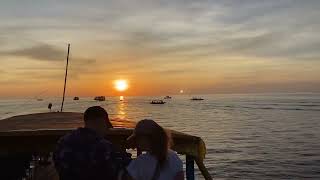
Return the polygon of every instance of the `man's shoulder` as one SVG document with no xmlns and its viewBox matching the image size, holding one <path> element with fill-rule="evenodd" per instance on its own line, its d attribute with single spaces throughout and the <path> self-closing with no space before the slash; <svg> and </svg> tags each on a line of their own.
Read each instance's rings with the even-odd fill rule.
<svg viewBox="0 0 320 180">
<path fill-rule="evenodd" d="M 84 130 L 79 128 L 62 137 L 59 141 L 55 151 L 55 157 L 63 159 L 64 157 L 68 157 L 70 159 L 74 159 L 72 158 L 78 159 L 93 158 L 95 158 L 108 157 L 114 150 L 113 146 L 111 142 L 101 137 L 100 137 L 89 131 Z"/>
<path fill-rule="evenodd" d="M 86 142 L 91 142 L 109 144 L 110 142 L 101 137 L 98 136 L 96 132 L 87 128 L 79 128 L 75 130 L 74 130 L 69 133 L 65 135 L 60 138 L 59 142 L 66 142 L 70 141 L 77 142 L 75 141 Z"/>
<path fill-rule="evenodd" d="M 109 141 L 105 139 L 102 138 L 94 142 L 93 143 L 94 148 L 96 152 L 107 152 L 108 154 L 113 152 L 114 150 L 113 144 Z"/>
<path fill-rule="evenodd" d="M 100 137 L 93 133 L 84 129 L 78 129 L 73 131 L 60 138 L 60 139 L 57 146 L 57 150 L 60 151 L 66 149 L 68 149 L 74 151 L 81 152 L 86 153 L 84 152 L 92 153 L 109 152 L 113 151 L 113 146 L 111 142 L 101 137 Z"/>
<path fill-rule="evenodd" d="M 77 129 L 72 131 L 66 134 L 59 139 L 59 143 L 65 142 L 76 138 L 79 137 L 81 132 L 80 133 L 80 128 Z"/>
</svg>

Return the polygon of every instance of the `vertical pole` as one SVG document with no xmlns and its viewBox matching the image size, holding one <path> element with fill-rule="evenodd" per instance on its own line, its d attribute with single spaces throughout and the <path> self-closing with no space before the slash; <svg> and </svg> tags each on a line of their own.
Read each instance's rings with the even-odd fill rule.
<svg viewBox="0 0 320 180">
<path fill-rule="evenodd" d="M 65 76 L 64 86 L 63 97 L 62 101 L 61 108 L 60 112 L 64 111 L 63 110 L 64 101 L 65 97 L 66 84 L 67 80 L 68 66 L 69 54 L 70 48 L 70 44 L 68 44 L 68 48 L 67 59 L 66 67 Z"/>
<path fill-rule="evenodd" d="M 141 155 L 142 153 L 141 149 L 139 148 L 137 148 L 137 156 Z"/>
<path fill-rule="evenodd" d="M 186 179 L 189 180 L 193 180 L 195 179 L 194 172 L 194 158 L 192 156 L 186 155 Z"/>
</svg>

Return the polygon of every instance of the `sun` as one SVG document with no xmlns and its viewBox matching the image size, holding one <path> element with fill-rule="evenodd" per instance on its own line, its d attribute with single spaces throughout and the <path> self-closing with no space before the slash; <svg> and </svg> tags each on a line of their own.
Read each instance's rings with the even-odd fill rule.
<svg viewBox="0 0 320 180">
<path fill-rule="evenodd" d="M 115 80 L 114 83 L 115 89 L 119 91 L 126 91 L 124 90 L 128 89 L 128 84 L 126 80 Z"/>
</svg>

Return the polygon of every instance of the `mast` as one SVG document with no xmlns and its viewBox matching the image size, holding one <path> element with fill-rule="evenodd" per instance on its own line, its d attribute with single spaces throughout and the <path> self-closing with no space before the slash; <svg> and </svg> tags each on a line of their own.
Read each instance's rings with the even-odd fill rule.
<svg viewBox="0 0 320 180">
<path fill-rule="evenodd" d="M 69 55 L 70 49 L 70 44 L 68 44 L 67 60 L 66 65 L 65 77 L 64 84 L 63 97 L 62 101 L 61 108 L 60 112 L 64 111 L 63 110 L 64 101 L 65 97 L 66 84 L 67 80 L 68 68 Z"/>
</svg>

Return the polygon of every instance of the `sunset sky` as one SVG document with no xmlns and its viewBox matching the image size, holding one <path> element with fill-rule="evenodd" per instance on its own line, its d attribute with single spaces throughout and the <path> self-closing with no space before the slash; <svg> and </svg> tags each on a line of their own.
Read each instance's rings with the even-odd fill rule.
<svg viewBox="0 0 320 180">
<path fill-rule="evenodd" d="M 62 94 L 67 46 L 71 42 L 71 50 L 67 96 L 119 95 L 113 86 L 114 80 L 123 79 L 128 80 L 129 88 L 122 95 L 159 95 L 176 94 L 182 89 L 189 94 L 214 93 L 288 92 L 320 92 L 320 0 L 314 0 L 164 0 L 98 0 L 57 0 L 53 1 L 39 0 L 2 0 L 0 6 L 0 96 L 31 96 L 43 92 L 49 96 L 57 96 Z"/>
</svg>

